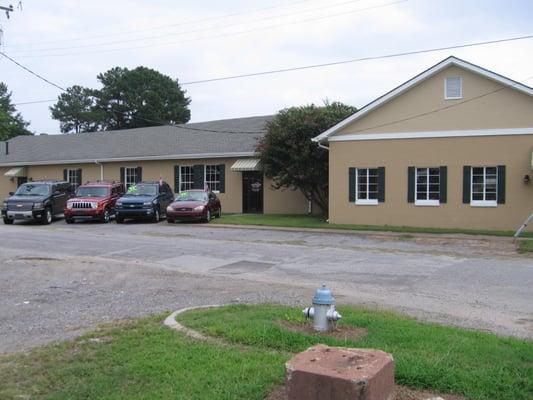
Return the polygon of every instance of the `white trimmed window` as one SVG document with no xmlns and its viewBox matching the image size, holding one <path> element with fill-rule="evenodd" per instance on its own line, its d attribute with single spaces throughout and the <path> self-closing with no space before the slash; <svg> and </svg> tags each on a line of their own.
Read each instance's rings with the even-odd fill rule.
<svg viewBox="0 0 533 400">
<path fill-rule="evenodd" d="M 137 167 L 126 167 L 124 170 L 124 182 L 127 190 L 130 186 L 137 184 L 138 180 L 138 171 Z"/>
<path fill-rule="evenodd" d="M 498 198 L 498 168 L 493 166 L 489 167 L 472 167 L 471 174 L 471 200 L 470 204 L 473 206 L 491 206 L 496 207 Z"/>
<path fill-rule="evenodd" d="M 440 167 L 430 167 L 428 168 L 416 168 L 415 177 L 415 205 L 436 206 L 440 204 Z"/>
<path fill-rule="evenodd" d="M 215 192 L 220 190 L 220 170 L 219 165 L 205 165 L 205 173 L 204 175 L 205 179 L 205 183 L 209 188 L 210 190 Z"/>
<path fill-rule="evenodd" d="M 71 184 L 72 188 L 73 191 L 77 190 L 78 186 L 81 184 L 80 179 L 81 181 L 81 176 L 80 172 L 76 169 L 68 169 L 67 172 L 67 181 Z"/>
<path fill-rule="evenodd" d="M 462 98 L 462 77 L 446 77 L 444 82 L 445 90 L 444 95 L 446 100 L 460 99 Z"/>
<path fill-rule="evenodd" d="M 357 168 L 356 173 L 356 204 L 363 205 L 378 205 L 378 168 Z"/>
<path fill-rule="evenodd" d="M 180 178 L 179 176 L 180 181 L 179 192 L 183 191 L 193 189 L 194 181 L 194 171 L 192 166 L 180 166 Z"/>
</svg>

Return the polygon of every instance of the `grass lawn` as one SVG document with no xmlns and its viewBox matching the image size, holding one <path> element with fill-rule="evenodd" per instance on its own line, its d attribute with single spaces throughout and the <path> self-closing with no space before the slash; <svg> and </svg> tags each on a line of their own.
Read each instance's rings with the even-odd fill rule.
<svg viewBox="0 0 533 400">
<path fill-rule="evenodd" d="M 344 307 L 339 308 L 344 317 L 341 324 L 367 328 L 368 334 L 354 342 L 291 332 L 279 326 L 280 321 L 301 323 L 300 310 L 277 306 L 249 306 L 240 305 L 216 309 L 194 311 L 178 316 L 182 323 L 213 336 L 224 338 L 230 344 L 222 345 L 194 341 L 162 325 L 163 315 L 107 326 L 75 340 L 42 347 L 27 353 L 0 357 L 0 399 L 243 399 L 263 399 L 273 388 L 284 381 L 284 362 L 297 352 L 319 342 L 335 345 L 379 348 L 392 353 L 396 362 L 396 377 L 398 382 L 411 387 L 460 394 L 470 399 L 528 400 L 533 398 L 533 342 L 423 323 L 391 313 Z"/>
<path fill-rule="evenodd" d="M 343 224 L 330 224 L 320 217 L 305 215 L 256 214 L 226 214 L 212 222 L 221 224 L 244 225 L 276 226 L 280 227 L 301 228 L 338 229 L 348 230 L 411 233 L 455 234 L 482 235 L 500 236 L 509 237 L 513 236 L 514 232 L 510 231 L 479 230 L 471 229 L 424 228 L 420 227 L 365 225 Z M 533 237 L 533 232 L 526 232 L 521 235 L 524 237 Z"/>
<path fill-rule="evenodd" d="M 524 253 L 533 252 L 533 240 L 529 239 L 530 240 L 526 239 L 527 240 L 520 240 L 518 243 L 518 251 Z"/>
</svg>

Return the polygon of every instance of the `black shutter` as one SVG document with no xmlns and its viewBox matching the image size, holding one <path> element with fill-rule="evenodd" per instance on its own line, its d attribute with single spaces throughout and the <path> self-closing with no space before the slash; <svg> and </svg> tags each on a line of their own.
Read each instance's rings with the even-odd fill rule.
<svg viewBox="0 0 533 400">
<path fill-rule="evenodd" d="M 179 165 L 175 165 L 174 168 L 174 191 L 175 193 L 179 193 L 180 191 L 180 167 Z"/>
<path fill-rule="evenodd" d="M 77 172 L 77 183 L 78 181 L 80 186 L 81 185 L 83 184 L 82 179 L 82 169 L 80 168 L 81 169 L 77 169 L 76 174 Z"/>
<path fill-rule="evenodd" d="M 440 191 L 439 196 L 439 202 L 444 205 L 447 201 L 447 166 L 442 166 L 438 169 L 440 170 L 439 191 Z"/>
<path fill-rule="evenodd" d="M 471 166 L 464 166 L 463 169 L 463 202 L 464 204 L 468 204 L 470 203 L 471 193 Z"/>
<path fill-rule="evenodd" d="M 497 181 L 497 203 L 500 204 L 505 204 L 506 198 L 506 190 L 505 186 L 506 182 L 506 167 L 503 165 L 499 165 L 497 171 Z"/>
<path fill-rule="evenodd" d="M 220 193 L 224 193 L 225 191 L 225 164 L 220 164 L 221 165 L 218 165 L 220 182 L 219 185 L 219 191 Z"/>
<path fill-rule="evenodd" d="M 194 165 L 193 168 L 193 188 L 196 189 L 203 189 L 204 187 L 204 165 Z"/>
<path fill-rule="evenodd" d="M 349 190 L 349 202 L 355 202 L 356 198 L 356 182 L 355 184 L 356 176 L 356 168 L 349 168 L 349 186 L 348 184 Z"/>
<path fill-rule="evenodd" d="M 378 173 L 378 202 L 385 202 L 385 167 L 380 167 L 377 169 Z"/>
<path fill-rule="evenodd" d="M 136 181 L 135 183 L 141 182 L 143 180 L 142 175 L 142 167 L 137 167 L 136 170 Z"/>
<path fill-rule="evenodd" d="M 122 167 L 120 169 L 120 182 L 124 184 L 125 182 L 125 169 L 126 168 Z"/>
<path fill-rule="evenodd" d="M 68 171 L 69 170 L 65 169 L 63 171 L 63 179 L 64 181 L 68 181 Z"/>
<path fill-rule="evenodd" d="M 408 203 L 414 203 L 415 201 L 415 193 L 416 189 L 415 184 L 415 167 L 411 166 L 409 167 L 408 168 L 408 190 L 407 199 Z"/>
</svg>

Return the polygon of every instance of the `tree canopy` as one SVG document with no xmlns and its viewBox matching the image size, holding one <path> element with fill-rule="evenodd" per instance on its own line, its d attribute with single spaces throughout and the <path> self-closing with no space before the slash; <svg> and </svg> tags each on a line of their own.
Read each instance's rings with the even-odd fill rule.
<svg viewBox="0 0 533 400">
<path fill-rule="evenodd" d="M 189 99 L 177 81 L 150 68 L 138 67 L 132 70 L 125 68 L 115 67 L 97 76 L 98 81 L 102 84 L 102 89 L 92 89 L 76 86 L 67 89 L 67 92 L 59 96 L 58 101 L 51 109 L 53 118 L 60 121 L 60 128 L 62 132 L 84 132 L 98 130 L 115 130 L 167 124 L 184 123 L 190 120 Z"/>
<path fill-rule="evenodd" d="M 320 148 L 311 139 L 356 112 L 357 108 L 338 102 L 326 103 L 322 106 L 310 105 L 299 107 L 294 107 L 281 110 L 267 126 L 267 134 L 258 142 L 257 151 L 266 176 L 273 180 L 273 188 L 278 189 L 296 189 L 301 191 L 306 198 L 318 206 L 323 214 L 327 214 L 328 206 L 328 151 Z"/>
<path fill-rule="evenodd" d="M 29 122 L 24 121 L 21 114 L 16 109 L 11 100 L 11 92 L 8 92 L 7 85 L 0 81 L 0 140 L 4 141 L 19 135 L 33 135 L 27 128 Z"/>
</svg>

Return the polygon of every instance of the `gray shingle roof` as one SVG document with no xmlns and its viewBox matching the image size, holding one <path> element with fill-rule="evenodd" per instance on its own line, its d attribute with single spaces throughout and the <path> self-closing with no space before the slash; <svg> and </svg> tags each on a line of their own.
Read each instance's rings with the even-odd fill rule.
<svg viewBox="0 0 533 400">
<path fill-rule="evenodd" d="M 9 154 L 5 155 L 5 143 L 0 143 L 0 164 L 29 163 L 61 161 L 92 160 L 101 160 L 122 158 L 180 156 L 204 155 L 205 156 L 229 153 L 246 153 L 254 151 L 258 139 L 263 134 L 249 132 L 265 132 L 266 122 L 272 119 L 271 115 L 254 117 L 231 119 L 185 124 L 178 127 L 162 126 L 113 131 L 73 134 L 28 136 L 20 136 L 9 140 Z"/>
</svg>

